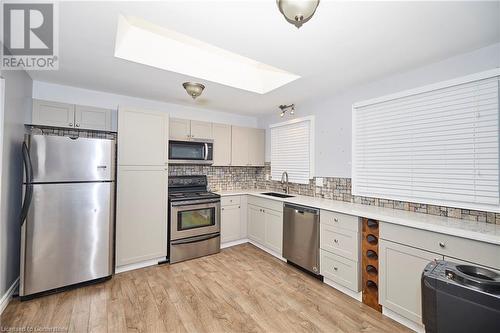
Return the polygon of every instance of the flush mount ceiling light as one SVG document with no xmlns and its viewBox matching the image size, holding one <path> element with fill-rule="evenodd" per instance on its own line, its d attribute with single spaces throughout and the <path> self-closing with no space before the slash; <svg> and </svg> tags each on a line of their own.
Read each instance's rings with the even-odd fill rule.
<svg viewBox="0 0 500 333">
<path fill-rule="evenodd" d="M 237 54 L 182 34 L 134 17 L 127 17 L 120 15 L 118 19 L 114 56 L 118 58 L 189 76 L 256 93 L 264 94 L 299 78 L 300 76 Z"/>
<path fill-rule="evenodd" d="M 294 103 L 289 105 L 280 105 L 279 107 L 281 111 L 280 116 L 280 117 L 284 117 L 287 111 L 290 115 L 294 115 L 295 107 Z"/>
<path fill-rule="evenodd" d="M 201 95 L 205 87 L 203 84 L 191 82 L 186 82 L 182 84 L 187 93 L 194 99 Z"/>
<path fill-rule="evenodd" d="M 319 4 L 319 0 L 276 0 L 278 7 L 280 11 L 288 22 L 295 25 L 298 28 L 311 19 L 315 12 Z"/>
</svg>

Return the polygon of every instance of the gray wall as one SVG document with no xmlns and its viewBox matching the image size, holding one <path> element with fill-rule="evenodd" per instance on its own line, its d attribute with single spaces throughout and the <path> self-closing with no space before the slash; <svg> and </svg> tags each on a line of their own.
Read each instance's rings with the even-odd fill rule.
<svg viewBox="0 0 500 333">
<path fill-rule="evenodd" d="M 468 53 L 461 54 L 451 58 L 406 72 L 386 77 L 371 83 L 349 88 L 330 97 L 319 100 L 310 101 L 296 106 L 295 118 L 307 115 L 315 115 L 315 177 L 351 177 L 351 121 L 352 103 L 434 83 L 482 71 L 500 67 L 500 42 Z M 277 110 L 273 114 L 259 119 L 259 127 L 266 128 L 266 161 L 270 161 L 270 143 L 269 124 L 291 119 L 288 115 L 282 119 Z M 293 98 L 282 103 L 294 103 Z"/>
<path fill-rule="evenodd" d="M 32 81 L 26 72 L 14 70 L 0 72 L 1 76 L 5 79 L 5 96 L 3 126 L 4 124 L 2 151 L 0 218 L 0 296 L 1 298 L 19 276 L 19 257 L 20 225 L 18 219 L 22 202 L 22 179 L 23 175 L 22 168 L 21 146 L 24 135 L 24 124 L 31 114 Z"/>
</svg>

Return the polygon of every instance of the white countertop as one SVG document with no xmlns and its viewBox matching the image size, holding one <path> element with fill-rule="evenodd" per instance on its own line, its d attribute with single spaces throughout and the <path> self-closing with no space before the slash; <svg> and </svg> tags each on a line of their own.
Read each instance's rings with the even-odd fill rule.
<svg viewBox="0 0 500 333">
<path fill-rule="evenodd" d="M 274 200 L 312 207 L 346 214 L 374 219 L 384 222 L 392 223 L 406 226 L 465 238 L 500 245 L 500 225 L 489 223 L 471 221 L 454 218 L 438 216 L 389 208 L 379 207 L 313 197 L 299 195 L 289 198 L 281 198 L 269 196 L 261 194 L 263 192 L 271 192 L 268 190 L 248 189 L 250 190 L 237 190 L 216 192 L 222 196 L 241 195 L 251 195 Z"/>
</svg>

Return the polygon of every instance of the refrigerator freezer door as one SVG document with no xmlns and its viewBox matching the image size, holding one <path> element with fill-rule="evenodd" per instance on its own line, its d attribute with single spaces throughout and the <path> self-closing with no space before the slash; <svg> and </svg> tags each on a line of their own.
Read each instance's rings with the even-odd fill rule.
<svg viewBox="0 0 500 333">
<path fill-rule="evenodd" d="M 31 135 L 29 142 L 30 157 L 33 170 L 33 177 L 32 182 L 37 183 L 63 182 L 86 181 L 104 181 L 114 179 L 115 140 L 87 138 L 79 138 L 73 139 L 69 137 L 46 135 Z"/>
<path fill-rule="evenodd" d="M 39 184 L 33 185 L 33 198 L 26 221 L 22 227 L 21 262 L 21 278 L 20 295 L 24 296 L 86 281 L 108 276 L 112 274 L 113 242 L 113 203 L 114 183 L 110 182 L 101 182 L 97 183 L 55 184 Z"/>
</svg>

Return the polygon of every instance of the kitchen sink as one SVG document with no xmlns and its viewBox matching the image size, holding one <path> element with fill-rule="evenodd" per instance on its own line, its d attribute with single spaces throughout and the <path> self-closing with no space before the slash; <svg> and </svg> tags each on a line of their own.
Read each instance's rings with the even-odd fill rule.
<svg viewBox="0 0 500 333">
<path fill-rule="evenodd" d="M 268 192 L 264 192 L 266 193 L 262 193 L 260 194 L 271 196 L 282 198 L 287 198 L 294 197 L 293 195 L 283 194 L 284 193 Z"/>
</svg>

